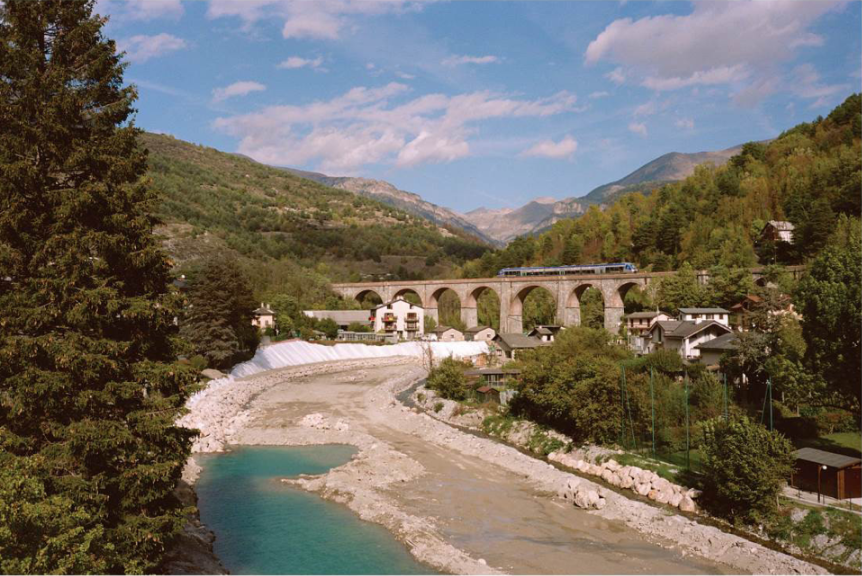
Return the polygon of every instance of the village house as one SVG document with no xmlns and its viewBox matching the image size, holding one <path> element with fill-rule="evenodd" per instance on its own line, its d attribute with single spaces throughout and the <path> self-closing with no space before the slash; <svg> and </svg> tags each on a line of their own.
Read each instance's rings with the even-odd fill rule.
<svg viewBox="0 0 862 576">
<path fill-rule="evenodd" d="M 680 308 L 680 321 L 699 323 L 707 321 L 715 321 L 729 328 L 729 311 L 722 308 Z"/>
<path fill-rule="evenodd" d="M 497 332 L 492 328 L 487 326 L 475 326 L 467 329 L 464 333 L 465 340 L 470 341 L 481 341 L 492 342 Z"/>
<path fill-rule="evenodd" d="M 474 398 L 480 401 L 494 400 L 505 407 L 517 392 L 513 387 L 515 381 L 520 374 L 520 370 L 496 368 L 467 369 L 464 374 L 470 386 L 474 391 Z"/>
<path fill-rule="evenodd" d="M 370 311 L 370 318 L 373 324 L 374 332 L 383 333 L 401 339 L 411 340 L 421 338 L 424 334 L 424 308 L 420 305 L 411 303 L 399 297 L 391 301 L 377 306 Z"/>
<path fill-rule="evenodd" d="M 306 317 L 313 318 L 318 320 L 331 319 L 338 325 L 339 330 L 347 331 L 350 325 L 355 323 L 367 327 L 371 329 L 373 324 L 368 310 L 307 310 L 302 312 Z"/>
<path fill-rule="evenodd" d="M 748 294 L 741 301 L 730 308 L 731 316 L 730 318 L 731 326 L 734 330 L 742 332 L 749 331 L 752 327 L 752 318 L 754 313 L 760 307 L 764 306 L 764 299 L 755 294 Z M 779 301 L 781 309 L 770 312 L 770 315 L 777 315 L 790 314 L 798 318 L 800 316 L 795 312 L 791 297 L 786 295 L 781 295 Z"/>
<path fill-rule="evenodd" d="M 253 312 L 252 324 L 262 331 L 264 331 L 269 328 L 273 328 L 275 324 L 274 312 L 267 306 L 263 303 L 261 303 L 260 307 Z"/>
<path fill-rule="evenodd" d="M 660 349 L 674 350 L 685 360 L 689 361 L 699 359 L 701 350 L 697 346 L 732 331 L 725 323 L 712 319 L 696 321 L 689 320 L 677 321 L 660 321 L 655 323 L 649 334 L 650 339 L 649 351 L 653 352 Z"/>
<path fill-rule="evenodd" d="M 444 342 L 464 341 L 465 339 L 464 334 L 455 328 L 443 325 L 439 325 L 431 331 L 431 335 L 436 338 L 437 341 Z"/>
<path fill-rule="evenodd" d="M 546 342 L 543 342 L 535 337 L 525 335 L 521 333 L 499 333 L 494 337 L 494 342 L 499 349 L 503 359 L 509 359 L 514 360 L 519 352 L 526 350 L 531 350 L 543 346 L 550 345 Z"/>
<path fill-rule="evenodd" d="M 699 362 L 709 367 L 715 367 L 719 366 L 721 357 L 726 353 L 736 350 L 738 343 L 738 336 L 734 333 L 730 332 L 719 336 L 713 339 L 696 345 L 700 356 Z"/>
<path fill-rule="evenodd" d="M 642 311 L 625 315 L 626 328 L 629 336 L 642 336 L 648 333 L 654 324 L 659 321 L 666 321 L 672 319 L 669 315 L 663 312 L 657 311 Z"/>
<path fill-rule="evenodd" d="M 791 222 L 785 221 L 777 221 L 771 220 L 766 223 L 761 231 L 760 240 L 775 243 L 782 242 L 792 244 L 794 240 L 794 226 Z"/>
<path fill-rule="evenodd" d="M 656 322 L 671 320 L 671 317 L 666 313 L 658 311 L 643 311 L 629 314 L 624 317 L 628 345 L 630 349 L 639 354 L 644 354 L 648 353 L 649 343 L 649 331 Z"/>
<path fill-rule="evenodd" d="M 555 337 L 564 327 L 556 325 L 537 325 L 528 332 L 527 336 L 538 338 L 541 342 L 550 343 L 554 341 Z"/>
</svg>

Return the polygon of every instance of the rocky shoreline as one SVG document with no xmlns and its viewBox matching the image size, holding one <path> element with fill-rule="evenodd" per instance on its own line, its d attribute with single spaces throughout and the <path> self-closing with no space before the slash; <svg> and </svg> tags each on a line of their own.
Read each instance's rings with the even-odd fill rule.
<svg viewBox="0 0 862 576">
<path fill-rule="evenodd" d="M 203 433 L 194 451 L 221 451 L 227 443 L 295 445 L 347 443 L 360 449 L 352 461 L 323 475 L 285 480 L 325 498 L 345 504 L 363 519 L 381 524 L 403 541 L 418 560 L 450 573 L 474 574 L 503 572 L 449 544 L 431 518 L 412 515 L 401 508 L 397 497 L 399 486 L 425 474 L 421 464 L 385 442 L 356 429 L 349 418 L 335 418 L 325 413 L 307 412 L 275 427 L 250 426 L 264 409 L 254 400 L 273 385 L 327 373 L 341 372 L 340 381 L 360 379 L 362 370 L 387 364 L 392 375 L 363 394 L 363 416 L 425 442 L 514 473 L 550 500 L 573 503 L 578 492 L 592 504 L 590 513 L 622 523 L 643 535 L 648 541 L 688 557 L 706 559 L 727 567 L 729 572 L 826 574 L 826 570 L 674 513 L 626 497 L 589 480 L 564 471 L 503 444 L 462 432 L 443 422 L 401 404 L 395 397 L 426 374 L 416 361 L 395 358 L 326 363 L 263 373 L 242 381 L 242 386 L 222 387 L 195 405 L 183 424 L 200 428 Z"/>
</svg>

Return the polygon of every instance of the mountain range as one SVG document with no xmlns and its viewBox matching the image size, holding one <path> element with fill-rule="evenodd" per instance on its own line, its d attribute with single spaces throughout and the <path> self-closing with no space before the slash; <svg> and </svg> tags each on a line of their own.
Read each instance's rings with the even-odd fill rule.
<svg viewBox="0 0 862 576">
<path fill-rule="evenodd" d="M 577 217 L 585 213 L 592 204 L 601 207 L 609 205 L 625 194 L 636 192 L 646 193 L 667 183 L 682 180 L 693 173 L 697 165 L 710 162 L 720 166 L 739 152 L 742 146 L 738 145 L 724 150 L 690 153 L 670 152 L 651 161 L 618 180 L 599 186 L 582 197 L 571 197 L 560 200 L 549 197 L 539 197 L 518 208 L 491 209 L 482 207 L 463 214 L 427 201 L 417 194 L 402 190 L 387 181 L 360 177 L 333 176 L 286 167 L 277 167 L 297 176 L 381 202 L 429 220 L 441 227 L 460 230 L 489 244 L 503 246 L 516 237 L 527 234 L 539 234 L 561 219 Z"/>
<path fill-rule="evenodd" d="M 561 219 L 576 217 L 583 214 L 592 205 L 605 206 L 611 204 L 625 194 L 636 192 L 648 192 L 670 182 L 682 180 L 693 173 L 697 165 L 710 162 L 720 166 L 741 150 L 742 144 L 725 150 L 690 153 L 671 152 L 663 155 L 642 166 L 619 180 L 599 186 L 582 197 L 572 197 L 561 200 L 547 197 L 537 198 L 517 209 L 495 209 L 479 208 L 466 213 L 464 217 L 483 233 L 497 243 L 506 243 L 518 236 L 526 234 L 537 234 L 547 229 Z"/>
</svg>

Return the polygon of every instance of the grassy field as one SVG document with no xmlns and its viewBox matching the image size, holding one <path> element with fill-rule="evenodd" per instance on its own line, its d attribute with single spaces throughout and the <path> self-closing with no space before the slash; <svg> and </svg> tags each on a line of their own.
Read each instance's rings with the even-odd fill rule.
<svg viewBox="0 0 862 576">
<path fill-rule="evenodd" d="M 843 454 L 850 456 L 862 457 L 862 433 L 858 432 L 843 432 L 831 434 L 816 438 L 810 438 L 798 440 L 796 444 L 798 448 L 807 447 L 816 448 L 821 450 Z"/>
</svg>

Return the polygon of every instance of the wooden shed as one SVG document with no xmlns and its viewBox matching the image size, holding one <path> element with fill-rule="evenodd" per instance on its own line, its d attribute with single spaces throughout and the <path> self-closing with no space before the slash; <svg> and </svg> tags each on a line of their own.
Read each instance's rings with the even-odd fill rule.
<svg viewBox="0 0 862 576">
<path fill-rule="evenodd" d="M 476 389 L 477 397 L 480 401 L 492 401 L 498 403 L 500 402 L 500 392 L 496 389 L 486 385 L 487 386 L 482 386 Z"/>
<path fill-rule="evenodd" d="M 798 489 L 821 494 L 838 499 L 862 498 L 862 459 L 824 451 L 812 448 L 803 448 L 796 451 L 796 461 L 795 470 L 791 477 L 790 485 Z"/>
</svg>

